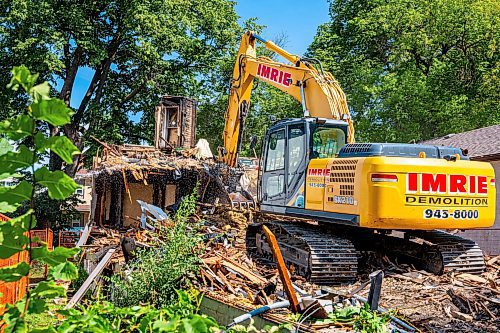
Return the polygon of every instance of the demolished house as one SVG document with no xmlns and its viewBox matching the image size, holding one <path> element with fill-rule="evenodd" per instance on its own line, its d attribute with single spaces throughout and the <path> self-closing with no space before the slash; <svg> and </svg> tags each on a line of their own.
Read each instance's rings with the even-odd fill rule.
<svg viewBox="0 0 500 333">
<path fill-rule="evenodd" d="M 100 142 L 102 150 L 93 160 L 93 185 L 91 219 L 96 225 L 117 228 L 135 226 L 139 223 L 142 210 L 139 201 L 152 204 L 161 208 L 174 207 L 185 196 L 191 194 L 197 185 L 200 202 L 209 202 L 215 199 L 216 193 L 221 203 L 229 203 L 229 198 L 224 196 L 224 187 L 219 177 L 215 177 L 221 166 L 213 160 L 207 144 L 195 146 L 196 112 L 196 102 L 191 99 L 175 96 L 163 96 L 155 114 L 155 131 L 154 146 L 134 145 L 116 145 Z"/>
</svg>

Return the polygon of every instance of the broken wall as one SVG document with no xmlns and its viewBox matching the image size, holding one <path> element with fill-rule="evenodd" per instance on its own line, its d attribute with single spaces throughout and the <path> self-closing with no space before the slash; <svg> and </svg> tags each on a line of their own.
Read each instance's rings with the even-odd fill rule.
<svg viewBox="0 0 500 333">
<path fill-rule="evenodd" d="M 196 121 L 197 103 L 195 100 L 184 97 L 176 96 L 163 96 L 160 103 L 155 109 L 155 133 L 154 144 L 156 149 L 167 150 L 173 150 L 176 148 L 191 148 L 195 146 L 196 142 Z"/>
</svg>

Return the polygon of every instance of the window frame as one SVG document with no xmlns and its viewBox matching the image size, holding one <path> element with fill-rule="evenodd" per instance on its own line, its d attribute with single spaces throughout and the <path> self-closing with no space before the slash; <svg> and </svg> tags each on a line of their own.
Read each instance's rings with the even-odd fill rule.
<svg viewBox="0 0 500 333">
<path fill-rule="evenodd" d="M 273 172 L 278 171 L 285 170 L 286 165 L 286 161 L 287 147 L 287 138 L 286 127 L 284 127 L 276 130 L 269 134 L 269 138 L 266 147 L 266 164 L 264 167 L 264 171 L 267 172 Z M 271 136 L 276 133 L 280 133 L 278 132 L 283 132 L 283 166 L 280 168 L 268 169 L 269 156 L 271 140 Z"/>
</svg>

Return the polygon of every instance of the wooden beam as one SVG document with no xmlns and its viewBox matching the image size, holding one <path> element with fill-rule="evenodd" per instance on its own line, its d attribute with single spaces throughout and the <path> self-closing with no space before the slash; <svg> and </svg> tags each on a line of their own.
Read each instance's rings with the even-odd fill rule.
<svg viewBox="0 0 500 333">
<path fill-rule="evenodd" d="M 296 313 L 299 311 L 298 300 L 289 275 L 288 270 L 286 266 L 275 236 L 272 232 L 267 226 L 263 225 L 262 228 L 277 264 L 278 271 L 283 285 L 284 290 L 290 303 L 290 307 L 293 312 Z"/>
<path fill-rule="evenodd" d="M 116 248 L 111 248 L 101 260 L 95 268 L 90 274 L 80 288 L 74 295 L 64 308 L 67 309 L 72 308 L 75 304 L 79 303 L 91 285 L 94 281 L 102 272 L 109 262 L 112 256 L 116 250 Z"/>
<path fill-rule="evenodd" d="M 126 174 L 124 169 L 122 169 L 122 175 L 124 183 L 125 190 L 128 195 L 131 205 L 133 202 L 130 191 L 128 185 Z"/>
<path fill-rule="evenodd" d="M 81 247 L 86 244 L 87 241 L 91 231 L 91 228 L 90 223 L 87 223 L 84 228 L 82 233 L 76 245 L 76 247 Z"/>
</svg>

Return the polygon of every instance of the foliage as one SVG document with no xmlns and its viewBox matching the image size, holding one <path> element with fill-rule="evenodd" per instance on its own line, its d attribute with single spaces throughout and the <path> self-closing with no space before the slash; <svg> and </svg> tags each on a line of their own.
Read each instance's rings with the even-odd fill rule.
<svg viewBox="0 0 500 333">
<path fill-rule="evenodd" d="M 28 326 L 30 330 L 43 329 L 49 326 L 56 326 L 59 320 L 58 321 L 56 310 L 62 309 L 63 305 L 57 305 L 53 303 L 48 303 L 48 309 L 46 312 L 34 314 L 35 313 L 28 313 L 26 317 L 26 321 Z"/>
<path fill-rule="evenodd" d="M 500 123 L 500 83 L 499 79 L 500 61 L 498 49 L 500 38 L 500 3 L 495 0 L 419 0 L 415 1 L 401 0 L 330 0 L 331 21 L 320 26 L 308 53 L 322 61 L 325 67 L 334 74 L 347 93 L 348 102 L 355 117 L 358 141 L 397 141 L 404 142 L 417 141 Z"/>
<path fill-rule="evenodd" d="M 71 104 L 74 111 L 70 122 L 61 129 L 81 151 L 85 142 L 92 144 L 91 134 L 104 141 L 120 143 L 125 141 L 135 143 L 141 140 L 151 141 L 153 134 L 154 106 L 158 104 L 158 96 L 165 94 L 191 96 L 197 98 L 203 94 L 201 78 L 217 70 L 217 62 L 228 53 L 228 47 L 238 28 L 234 1 L 228 0 L 146 0 L 66 1 L 44 0 L 34 2 L 30 0 L 7 0 L 0 4 L 0 87 L 0 104 L 8 107 L 3 110 L 4 115 L 15 114 L 20 106 L 26 104 L 26 98 L 15 98 L 11 91 L 4 91 L 6 73 L 5 68 L 23 63 L 40 74 L 41 78 L 58 84 L 57 94 L 64 102 L 57 102 L 61 108 Z M 60 169 L 61 165 L 51 154 L 51 170 Z M 64 169 L 70 174 L 75 173 L 76 168 L 69 166 Z M 82 97 L 76 90 L 82 88 L 86 90 Z M 60 130 L 51 126 L 52 135 Z M 129 117 L 134 115 L 134 121 Z"/>
<path fill-rule="evenodd" d="M 32 290 L 28 290 L 25 297 L 13 305 L 6 305 L 6 310 L 0 318 L 5 324 L 5 332 L 24 332 L 28 330 L 26 319 L 27 314 L 41 314 L 48 310 L 48 300 L 65 295 L 65 289 L 55 283 L 55 280 L 70 280 L 76 278 L 77 274 L 76 266 L 66 260 L 78 253 L 78 249 L 68 249 L 59 247 L 50 252 L 45 244 L 39 247 L 31 247 L 31 238 L 26 236 L 36 223 L 34 215 L 35 189 L 44 187 L 51 199 L 64 199 L 72 195 L 78 186 L 74 181 L 61 171 L 53 172 L 43 167 L 35 168 L 35 164 L 39 162 L 43 153 L 48 149 L 62 158 L 67 163 L 72 163 L 72 155 L 78 153 L 78 149 L 64 136 L 48 137 L 45 132 L 37 130 L 44 121 L 52 125 L 63 125 L 68 121 L 71 110 L 50 97 L 48 83 L 36 84 L 38 75 L 32 75 L 25 66 L 13 68 L 9 88 L 15 91 L 22 89 L 28 94 L 30 103 L 27 109 L 16 117 L 2 121 L 0 127 L 1 142 L 0 161 L 0 174 L 2 179 L 9 177 L 21 178 L 23 173 L 31 175 L 13 186 L 0 188 L 0 212 L 15 212 L 25 201 L 29 202 L 30 210 L 6 222 L 0 223 L 0 258 L 4 259 L 22 251 L 29 251 L 29 259 L 49 265 L 50 269 L 47 281 L 40 282 Z M 29 274 L 30 263 L 22 262 L 13 266 L 0 268 L 0 280 L 7 282 L 17 281 Z"/>
<path fill-rule="evenodd" d="M 193 305 L 193 298 L 186 291 L 179 291 L 177 301 L 171 305 L 161 309 L 157 309 L 149 305 L 145 306 L 118 307 L 111 302 L 99 300 L 87 303 L 79 309 L 61 310 L 56 311 L 66 319 L 59 324 L 54 332 L 108 332 L 112 333 L 125 332 L 208 332 L 219 331 L 217 323 L 211 318 L 196 313 L 196 309 Z"/>
<path fill-rule="evenodd" d="M 323 322 L 328 323 L 338 323 L 344 325 L 352 325 L 354 330 L 361 333 L 384 333 L 388 332 L 388 325 L 391 319 L 391 313 L 389 312 L 381 314 L 379 312 L 370 310 L 368 303 L 364 303 L 363 307 L 354 307 L 352 306 L 340 308 L 335 308 L 334 312 L 330 313 L 328 319 Z"/>
<path fill-rule="evenodd" d="M 388 332 L 387 326 L 390 320 L 390 313 L 379 314 L 375 311 L 371 311 L 367 302 L 363 307 L 361 308 L 359 314 L 355 317 L 353 328 L 361 333 L 384 333 Z"/>
<path fill-rule="evenodd" d="M 125 271 L 123 275 L 116 275 L 112 276 L 113 286 L 113 301 L 120 306 L 129 306 L 147 302 L 159 308 L 168 306 L 176 296 L 176 290 L 190 284 L 186 277 L 197 272 L 199 261 L 198 256 L 201 252 L 202 237 L 197 233 L 197 225 L 188 222 L 188 217 L 194 213 L 195 208 L 197 187 L 193 193 L 185 197 L 181 203 L 171 224 L 159 229 L 157 238 L 161 240 L 158 248 L 137 250 L 134 258 L 129 264 L 129 270 Z"/>
<path fill-rule="evenodd" d="M 34 202 L 34 212 L 39 228 L 44 228 L 49 227 L 55 231 L 67 228 L 71 228 L 72 221 L 80 218 L 81 214 L 75 207 L 82 202 L 76 194 L 72 195 L 64 200 L 59 200 L 53 199 L 49 196 L 48 191 L 41 189 L 43 190 L 35 191 Z M 30 209 L 30 204 L 26 201 L 13 216 L 22 215 Z"/>
<path fill-rule="evenodd" d="M 88 277 L 89 275 L 87 271 L 86 271 L 82 262 L 77 267 L 78 272 L 78 276 L 77 278 L 72 280 L 71 283 L 71 289 L 76 290 L 78 290 L 83 284 Z M 79 254 L 77 257 L 81 256 L 83 254 Z M 79 262 L 80 262 L 80 258 L 78 258 Z"/>
</svg>

